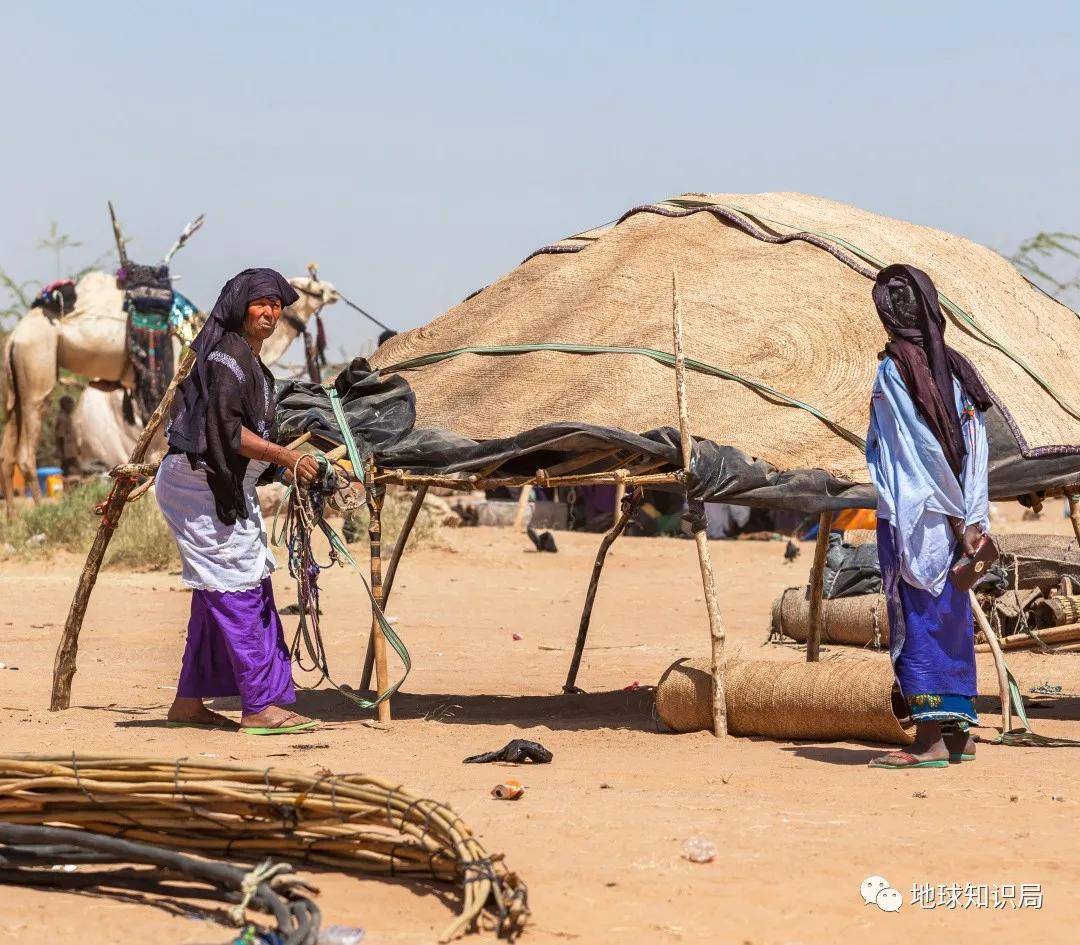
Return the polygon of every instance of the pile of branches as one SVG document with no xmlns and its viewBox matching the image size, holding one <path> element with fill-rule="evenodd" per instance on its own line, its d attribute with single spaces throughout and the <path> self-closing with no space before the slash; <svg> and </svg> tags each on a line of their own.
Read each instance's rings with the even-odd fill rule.
<svg viewBox="0 0 1080 945">
<path fill-rule="evenodd" d="M 527 888 L 503 863 L 500 855 L 488 854 L 456 813 L 444 804 L 413 795 L 397 785 L 362 775 L 310 774 L 274 768 L 262 770 L 207 761 L 120 758 L 103 756 L 18 756 L 0 759 L 0 819 L 11 823 L 64 826 L 199 854 L 254 861 L 267 857 L 357 873 L 414 878 L 427 877 L 461 886 L 462 912 L 440 937 L 442 942 L 479 927 L 494 927 L 500 936 L 512 939 L 527 921 Z"/>
<path fill-rule="evenodd" d="M 244 925 L 247 907 L 256 908 L 274 917 L 276 928 L 268 935 L 246 936 L 245 940 L 278 942 L 282 945 L 316 945 L 320 920 L 319 910 L 307 894 L 314 891 L 295 876 L 290 865 L 268 861 L 250 872 L 232 865 L 193 857 L 151 845 L 68 828 L 28 826 L 0 822 L 0 882 L 72 890 L 86 889 L 130 891 L 173 899 L 230 896 L 235 902 L 227 915 L 234 925 Z M 59 866 L 124 866 L 124 868 L 73 873 L 54 871 Z M 150 869 L 132 869 L 129 864 L 149 865 Z"/>
</svg>

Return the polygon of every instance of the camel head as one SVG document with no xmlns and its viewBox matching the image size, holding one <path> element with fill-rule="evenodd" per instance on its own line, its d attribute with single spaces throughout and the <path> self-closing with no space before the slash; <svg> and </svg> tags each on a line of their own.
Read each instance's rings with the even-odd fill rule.
<svg viewBox="0 0 1080 945">
<path fill-rule="evenodd" d="M 331 283 L 309 276 L 288 279 L 290 283 L 296 290 L 301 298 L 287 310 L 306 324 L 310 317 L 322 307 L 336 303 L 340 298 L 336 289 Z"/>
</svg>

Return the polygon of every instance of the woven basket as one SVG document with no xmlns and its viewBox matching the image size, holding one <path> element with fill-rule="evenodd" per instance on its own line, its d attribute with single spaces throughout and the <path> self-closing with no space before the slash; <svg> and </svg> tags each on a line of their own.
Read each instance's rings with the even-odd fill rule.
<svg viewBox="0 0 1080 945">
<path fill-rule="evenodd" d="M 886 599 L 881 593 L 846 598 L 826 599 L 822 600 L 822 643 L 887 649 L 889 643 L 889 630 Z M 772 613 L 772 631 L 801 642 L 806 642 L 809 631 L 809 602 L 805 587 L 787 588 L 774 602 Z"/>
<path fill-rule="evenodd" d="M 894 715 L 892 700 L 894 677 L 890 662 L 879 659 L 834 659 L 816 663 L 733 659 L 725 665 L 724 682 L 729 732 L 734 735 L 766 737 L 781 740 L 804 740 L 868 741 L 900 745 L 910 744 L 914 739 Z M 681 659 L 665 670 L 656 690 L 656 709 L 661 720 L 676 732 L 711 730 L 711 679 L 708 659 Z"/>
</svg>

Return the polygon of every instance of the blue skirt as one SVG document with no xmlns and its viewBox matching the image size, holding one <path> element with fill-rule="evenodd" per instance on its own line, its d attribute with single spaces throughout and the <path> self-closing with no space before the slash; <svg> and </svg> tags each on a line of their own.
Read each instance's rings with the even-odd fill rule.
<svg viewBox="0 0 1080 945">
<path fill-rule="evenodd" d="M 977 692 L 973 615 L 969 593 L 955 589 L 950 578 L 939 596 L 909 584 L 900 576 L 891 527 L 887 520 L 879 519 L 877 525 L 878 551 L 884 589 L 888 602 L 891 653 L 898 685 L 914 720 L 977 723 L 973 700 Z"/>
</svg>

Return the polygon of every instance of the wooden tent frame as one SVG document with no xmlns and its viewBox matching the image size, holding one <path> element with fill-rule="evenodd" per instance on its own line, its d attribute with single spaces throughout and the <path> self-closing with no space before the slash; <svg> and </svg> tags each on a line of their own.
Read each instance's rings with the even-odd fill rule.
<svg viewBox="0 0 1080 945">
<path fill-rule="evenodd" d="M 369 523 L 371 590 L 376 604 L 381 610 L 389 598 L 397 568 L 427 492 L 431 486 L 462 490 L 505 487 L 543 487 L 611 484 L 626 495 L 616 526 L 605 536 L 593 570 L 565 691 L 572 691 L 589 626 L 592 607 L 608 548 L 624 529 L 645 485 L 676 485 L 688 489 L 692 444 L 685 376 L 681 306 L 677 273 L 672 274 L 672 323 L 682 462 L 680 470 L 656 471 L 666 462 L 608 449 L 575 456 L 548 470 L 540 469 L 530 476 L 497 476 L 502 460 L 477 474 L 458 476 L 413 473 L 369 465 L 365 476 Z M 177 390 L 194 366 L 195 352 L 187 350 L 167 390 L 133 450 L 129 462 L 113 469 L 114 486 L 99 510 L 103 517 L 76 589 L 55 658 L 50 701 L 50 711 L 69 709 L 80 635 L 85 612 L 109 543 L 127 502 L 148 489 L 158 466 L 144 462 L 146 450 L 171 406 Z M 712 656 L 714 735 L 727 736 L 726 709 L 722 679 L 725 633 L 718 602 L 703 513 L 693 517 L 693 527 L 708 614 Z M 384 578 L 381 543 L 381 513 L 385 488 L 390 484 L 418 487 L 409 513 L 391 555 Z M 373 667 L 380 697 L 389 689 L 386 641 L 374 609 L 362 685 L 368 688 Z M 379 721 L 391 721 L 390 699 L 384 699 L 377 707 Z M 343 446 L 326 453 L 331 460 L 344 455 Z M 289 445 L 294 447 L 311 438 L 307 435 Z M 590 466 L 601 467 L 588 473 L 577 472 Z M 139 479 L 147 480 L 135 490 Z"/>
<path fill-rule="evenodd" d="M 652 485 L 680 486 L 686 490 L 710 628 L 713 732 L 719 739 L 727 735 L 726 702 L 722 683 L 726 635 L 719 607 L 702 502 L 690 499 L 692 441 L 689 406 L 686 392 L 680 291 L 677 271 L 672 273 L 672 325 L 682 469 L 662 470 L 667 462 L 613 447 L 576 455 L 549 469 L 539 469 L 531 475 L 497 475 L 505 459 L 469 475 L 424 474 L 380 467 L 371 461 L 366 471 L 372 597 L 380 610 L 386 606 L 409 537 L 430 486 L 467 491 L 505 487 L 522 489 L 518 526 L 531 487 L 615 485 L 618 497 L 616 522 L 602 540 L 592 570 L 564 692 L 577 693 L 576 679 L 590 624 L 592 609 L 608 550 L 625 529 L 645 487 Z M 69 708 L 80 633 L 87 606 L 108 546 L 126 504 L 150 488 L 157 466 L 143 463 L 147 449 L 171 405 L 178 388 L 195 364 L 195 352 L 188 348 L 164 396 L 143 431 L 127 463 L 113 469 L 114 486 L 100 508 L 102 520 L 83 569 L 56 652 L 49 710 L 57 711 Z M 806 657 L 810 663 L 820 658 L 824 566 L 834 511 L 821 512 L 810 581 L 811 595 Z M 382 568 L 381 513 L 385 488 L 391 484 L 417 487 L 413 502 L 384 573 Z M 360 688 L 369 689 L 373 668 L 380 697 L 389 689 L 386 641 L 373 606 L 371 631 Z M 1006 733 L 1011 727 L 1010 702 L 1004 658 L 993 634 L 984 626 L 997 668 Z M 1053 493 L 1067 496 L 1074 533 L 1080 544 L 1080 483 Z M 391 721 L 390 699 L 383 699 L 377 707 L 379 721 Z M 341 459 L 346 448 L 338 446 L 326 453 L 328 459 Z M 294 448 L 312 437 L 307 434 L 289 445 Z M 982 609 L 975 605 L 976 620 Z"/>
</svg>

